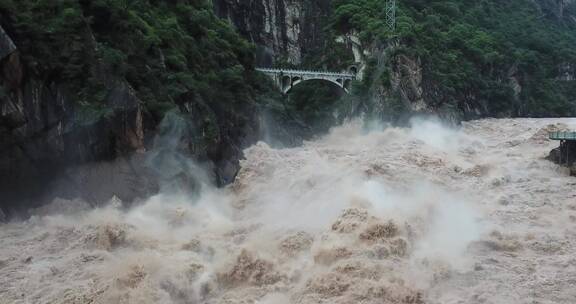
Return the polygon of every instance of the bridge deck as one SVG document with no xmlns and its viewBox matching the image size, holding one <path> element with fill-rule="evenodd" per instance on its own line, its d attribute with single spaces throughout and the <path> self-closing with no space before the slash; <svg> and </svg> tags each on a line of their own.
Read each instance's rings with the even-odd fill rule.
<svg viewBox="0 0 576 304">
<path fill-rule="evenodd" d="M 299 70 L 276 68 L 256 68 L 256 70 L 262 72 L 272 79 L 277 87 L 281 90 L 283 94 L 287 94 L 293 87 L 305 81 L 314 80 L 321 80 L 330 82 L 341 88 L 347 93 L 349 93 L 349 89 L 353 80 L 357 79 L 357 75 L 353 73 L 341 72 L 316 71 L 304 70 Z"/>
<path fill-rule="evenodd" d="M 333 76 L 337 76 L 351 78 L 356 78 L 356 74 L 346 73 L 339 73 L 324 71 L 301 70 L 285 69 L 262 68 L 256 68 L 257 71 L 265 72 L 270 73 L 283 73 L 287 74 L 310 75 L 316 75 Z"/>
<path fill-rule="evenodd" d="M 571 140 L 576 141 L 576 132 L 563 131 L 561 132 L 550 132 L 549 134 L 549 138 L 553 140 Z"/>
</svg>

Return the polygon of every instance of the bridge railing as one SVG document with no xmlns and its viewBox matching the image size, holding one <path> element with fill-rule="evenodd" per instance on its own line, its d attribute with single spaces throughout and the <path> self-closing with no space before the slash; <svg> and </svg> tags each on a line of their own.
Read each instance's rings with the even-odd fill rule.
<svg viewBox="0 0 576 304">
<path fill-rule="evenodd" d="M 564 131 L 559 131 L 557 132 L 549 132 L 549 138 L 553 140 L 576 140 L 576 132 Z"/>
<path fill-rule="evenodd" d="M 306 75 L 317 75 L 334 76 L 352 78 L 356 78 L 356 75 L 351 73 L 339 73 L 324 71 L 303 70 L 285 69 L 262 68 L 256 68 L 257 71 L 265 72 L 270 73 L 283 73 L 287 74 Z"/>
</svg>

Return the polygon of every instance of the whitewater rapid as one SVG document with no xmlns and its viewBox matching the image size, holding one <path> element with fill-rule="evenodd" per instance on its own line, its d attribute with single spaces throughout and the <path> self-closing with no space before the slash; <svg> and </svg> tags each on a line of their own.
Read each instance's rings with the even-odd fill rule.
<svg viewBox="0 0 576 304">
<path fill-rule="evenodd" d="M 0 303 L 280 303 L 435 303 L 576 303 L 576 178 L 568 176 L 567 170 L 543 159 L 558 144 L 547 139 L 547 130 L 576 128 L 576 119 L 487 119 L 468 122 L 456 129 L 428 120 L 413 120 L 411 128 L 395 128 L 355 121 L 333 129 L 328 135 L 297 148 L 275 149 L 261 142 L 249 148 L 235 183 L 223 190 L 205 186 L 199 196 L 190 197 L 176 193 L 161 193 L 125 210 L 117 199 L 102 208 L 91 209 L 81 201 L 55 200 L 52 204 L 33 211 L 34 216 L 26 221 L 0 225 Z"/>
</svg>

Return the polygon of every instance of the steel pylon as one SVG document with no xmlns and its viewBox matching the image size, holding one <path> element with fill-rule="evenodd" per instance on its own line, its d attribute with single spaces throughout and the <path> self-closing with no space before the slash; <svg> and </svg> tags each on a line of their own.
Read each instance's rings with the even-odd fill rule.
<svg viewBox="0 0 576 304">
<path fill-rule="evenodd" d="M 386 22 L 389 29 L 393 32 L 395 31 L 396 25 L 396 0 L 386 0 Z"/>
</svg>

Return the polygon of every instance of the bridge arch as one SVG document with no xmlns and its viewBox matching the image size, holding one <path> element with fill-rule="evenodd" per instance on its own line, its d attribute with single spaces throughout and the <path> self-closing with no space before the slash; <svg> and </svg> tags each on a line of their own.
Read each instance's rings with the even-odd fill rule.
<svg viewBox="0 0 576 304">
<path fill-rule="evenodd" d="M 336 85 L 341 88 L 348 94 L 352 80 L 357 78 L 356 74 L 351 72 L 356 72 L 355 70 L 338 73 L 337 72 L 317 71 L 282 69 L 256 68 L 256 70 L 264 73 L 274 80 L 278 88 L 285 94 L 289 92 L 293 87 L 305 81 L 316 80 L 327 81 Z"/>
<path fill-rule="evenodd" d="M 337 81 L 341 79 L 335 80 L 333 80 L 321 78 L 308 78 L 304 80 L 299 80 L 293 83 L 285 89 L 283 88 L 282 92 L 283 94 L 287 94 L 294 88 L 300 84 L 301 84 L 308 81 L 318 81 L 327 82 L 331 84 L 335 85 L 341 89 L 346 93 L 349 93 L 349 90 L 342 84 L 344 83 Z"/>
</svg>

